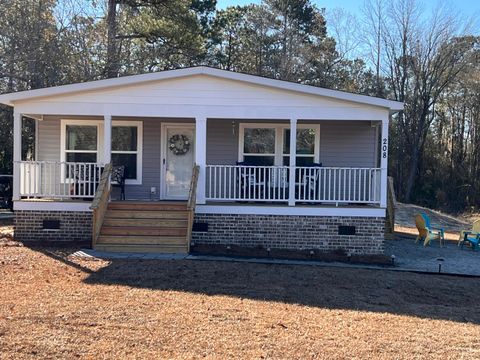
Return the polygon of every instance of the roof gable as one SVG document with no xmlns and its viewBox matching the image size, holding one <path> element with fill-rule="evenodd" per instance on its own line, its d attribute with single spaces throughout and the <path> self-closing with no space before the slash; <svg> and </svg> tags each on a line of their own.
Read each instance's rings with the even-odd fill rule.
<svg viewBox="0 0 480 360">
<path fill-rule="evenodd" d="M 148 101 L 148 93 L 156 95 L 157 100 L 161 96 L 171 97 L 175 93 L 181 97 L 194 99 L 193 92 L 205 92 L 209 99 L 217 100 L 220 98 L 228 104 L 228 99 L 223 99 L 226 91 L 231 95 L 243 95 L 235 97 L 236 101 L 247 98 L 256 103 L 260 103 L 270 97 L 281 105 L 286 99 L 282 95 L 288 95 L 288 101 L 298 101 L 307 107 L 310 102 L 323 103 L 328 106 L 341 102 L 345 106 L 349 103 L 387 108 L 391 111 L 398 111 L 403 109 L 403 103 L 372 97 L 354 94 L 272 79 L 206 67 L 194 67 L 181 69 L 88 82 L 0 95 L 0 103 L 13 105 L 17 102 L 39 100 L 76 98 L 85 101 L 101 101 L 101 95 L 113 98 L 123 95 L 134 96 L 139 101 Z"/>
</svg>

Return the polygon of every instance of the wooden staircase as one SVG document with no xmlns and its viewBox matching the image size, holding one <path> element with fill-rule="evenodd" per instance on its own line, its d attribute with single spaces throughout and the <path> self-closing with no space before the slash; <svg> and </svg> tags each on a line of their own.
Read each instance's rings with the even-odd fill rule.
<svg viewBox="0 0 480 360">
<path fill-rule="evenodd" d="M 181 202 L 150 202 L 128 201 L 109 202 L 103 221 L 98 238 L 94 246 L 95 250 L 115 252 L 148 252 L 171 253 L 188 253 L 189 249 L 190 234 L 189 229 L 191 225 L 187 201 Z"/>
<path fill-rule="evenodd" d="M 199 172 L 199 166 L 195 164 L 192 170 L 192 177 L 187 201 L 172 202 L 124 201 L 110 202 L 112 164 L 107 164 L 104 169 L 91 207 L 93 213 L 92 236 L 92 248 L 102 251 L 121 252 L 189 253 L 196 200 L 196 191 Z"/>
</svg>

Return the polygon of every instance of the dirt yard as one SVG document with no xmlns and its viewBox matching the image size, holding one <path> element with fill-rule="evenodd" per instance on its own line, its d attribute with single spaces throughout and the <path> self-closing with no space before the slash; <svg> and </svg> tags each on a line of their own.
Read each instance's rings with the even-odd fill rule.
<svg viewBox="0 0 480 360">
<path fill-rule="evenodd" d="M 480 359 L 480 307 L 474 304 L 480 297 L 480 279 L 383 271 L 316 267 L 196 261 L 122 260 L 104 261 L 79 258 L 68 255 L 77 249 L 37 249 L 13 246 L 0 246 L 0 359 L 48 358 L 112 359 L 129 358 L 293 358 L 348 359 L 359 358 L 382 359 Z"/>
</svg>

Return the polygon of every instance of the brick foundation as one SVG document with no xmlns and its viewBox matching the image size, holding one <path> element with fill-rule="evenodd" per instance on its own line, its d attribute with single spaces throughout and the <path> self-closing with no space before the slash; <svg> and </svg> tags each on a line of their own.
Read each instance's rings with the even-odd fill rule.
<svg viewBox="0 0 480 360">
<path fill-rule="evenodd" d="M 314 249 L 328 252 L 342 250 L 351 254 L 382 254 L 384 250 L 385 217 L 329 217 L 270 215 L 238 215 L 216 214 L 195 214 L 195 222 L 202 223 L 208 223 L 208 232 L 192 232 L 192 243 L 204 245 L 236 245 L 246 247 L 255 247 L 296 250 L 303 250 Z M 356 226 L 356 235 L 338 235 L 339 225 Z"/>
<path fill-rule="evenodd" d="M 44 211 L 22 210 L 16 210 L 14 226 L 15 238 L 21 241 L 80 242 L 91 242 L 92 234 L 92 212 L 56 211 Z M 43 220 L 60 220 L 60 229 L 43 229 Z"/>
</svg>

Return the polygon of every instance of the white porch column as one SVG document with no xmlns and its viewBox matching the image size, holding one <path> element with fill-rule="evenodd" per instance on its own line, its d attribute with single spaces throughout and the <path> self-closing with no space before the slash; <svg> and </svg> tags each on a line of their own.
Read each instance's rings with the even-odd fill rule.
<svg viewBox="0 0 480 360">
<path fill-rule="evenodd" d="M 382 120 L 382 130 L 381 134 L 382 134 L 381 140 L 380 151 L 380 156 L 381 160 L 380 163 L 381 167 L 380 188 L 380 205 L 383 209 L 387 207 L 387 186 L 388 178 L 387 180 L 388 160 L 388 151 L 389 129 L 389 115 Z"/>
<path fill-rule="evenodd" d="M 295 198 L 296 176 L 296 143 L 297 123 L 297 119 L 290 119 L 290 151 L 289 162 L 290 166 L 289 173 L 289 193 L 288 206 L 295 206 Z"/>
<path fill-rule="evenodd" d="M 195 119 L 195 162 L 199 167 L 199 174 L 197 186 L 196 199 L 196 203 L 201 204 L 206 204 L 206 196 L 205 192 L 206 186 L 206 154 L 207 132 L 207 118 L 202 116 Z"/>
<path fill-rule="evenodd" d="M 111 150 L 112 128 L 112 119 L 111 115 L 104 115 L 104 124 L 103 155 L 103 160 L 105 164 L 107 164 L 111 162 Z"/>
<path fill-rule="evenodd" d="M 13 200 L 20 200 L 20 190 L 21 178 L 20 163 L 22 155 L 22 114 L 14 110 L 13 119 L 13 175 Z"/>
</svg>

